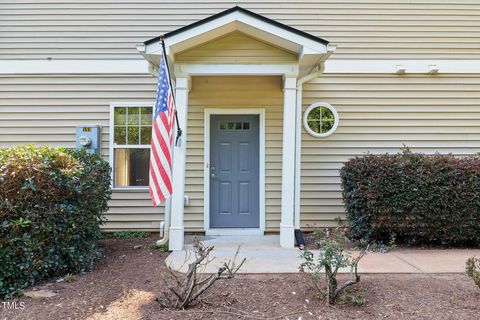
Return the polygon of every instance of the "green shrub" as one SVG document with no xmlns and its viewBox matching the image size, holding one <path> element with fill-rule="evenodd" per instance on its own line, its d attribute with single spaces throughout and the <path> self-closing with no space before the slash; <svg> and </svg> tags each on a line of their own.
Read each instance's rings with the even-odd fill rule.
<svg viewBox="0 0 480 320">
<path fill-rule="evenodd" d="M 480 288 L 480 258 L 472 257 L 467 260 L 466 265 L 466 272 L 468 276 L 472 278 L 475 284 Z"/>
<path fill-rule="evenodd" d="M 100 225 L 103 221 L 103 214 L 108 208 L 107 203 L 111 196 L 110 185 L 110 166 L 97 155 L 91 155 L 84 152 L 43 147 L 25 146 L 0 150 L 0 297 L 4 298 L 21 293 L 23 289 L 43 279 L 88 270 L 98 256 L 97 240 L 101 236 Z"/>
<path fill-rule="evenodd" d="M 480 245 L 480 157 L 457 158 L 452 155 L 429 155 L 412 153 L 407 149 L 400 154 L 368 155 L 354 158 L 347 162 L 340 172 L 347 215 L 351 223 L 351 233 L 354 238 L 361 238 L 371 241 L 382 241 L 386 243 L 391 235 L 395 233 L 397 241 L 412 244 L 430 244 L 454 246 Z"/>
</svg>

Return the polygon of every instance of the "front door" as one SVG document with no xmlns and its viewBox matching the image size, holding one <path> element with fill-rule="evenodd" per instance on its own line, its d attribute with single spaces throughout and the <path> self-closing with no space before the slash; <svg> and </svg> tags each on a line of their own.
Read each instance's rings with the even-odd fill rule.
<svg viewBox="0 0 480 320">
<path fill-rule="evenodd" d="M 210 228 L 259 228 L 260 223 L 259 206 L 259 115 L 212 115 L 210 125 Z"/>
</svg>

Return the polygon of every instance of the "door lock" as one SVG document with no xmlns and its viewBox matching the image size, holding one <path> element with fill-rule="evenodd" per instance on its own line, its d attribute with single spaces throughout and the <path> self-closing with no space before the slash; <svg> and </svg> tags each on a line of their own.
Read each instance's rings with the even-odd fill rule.
<svg viewBox="0 0 480 320">
<path fill-rule="evenodd" d="M 214 164 L 210 164 L 211 178 L 215 178 L 216 177 L 215 172 L 215 166 Z"/>
</svg>

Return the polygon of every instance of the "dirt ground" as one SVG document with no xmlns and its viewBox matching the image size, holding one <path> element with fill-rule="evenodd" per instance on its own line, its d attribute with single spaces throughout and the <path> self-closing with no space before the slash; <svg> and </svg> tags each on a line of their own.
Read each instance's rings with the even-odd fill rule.
<svg viewBox="0 0 480 320">
<path fill-rule="evenodd" d="M 154 249 L 149 249 L 147 245 L 155 240 L 155 235 L 148 238 L 123 240 L 108 239 L 101 242 L 106 257 L 98 263 L 94 271 L 78 277 L 74 282 L 47 282 L 36 287 L 46 287 L 58 294 L 54 297 L 41 299 L 23 298 L 14 300 L 18 310 L 8 310 L 0 301 L 0 320 L 9 319 L 182 319 L 401 319 L 480 319 L 480 291 L 469 278 L 461 274 L 427 275 L 366 275 L 362 277 L 361 286 L 368 289 L 366 303 L 362 306 L 356 306 L 350 303 L 340 303 L 333 307 L 326 306 L 318 297 L 315 290 L 311 287 L 309 278 L 301 274 L 278 274 L 240 275 L 229 282 L 220 283 L 214 286 L 203 303 L 185 311 L 165 310 L 154 300 L 163 287 L 162 276 L 166 274 L 164 260 L 167 254 Z M 133 248 L 141 244 L 142 248 Z"/>
</svg>

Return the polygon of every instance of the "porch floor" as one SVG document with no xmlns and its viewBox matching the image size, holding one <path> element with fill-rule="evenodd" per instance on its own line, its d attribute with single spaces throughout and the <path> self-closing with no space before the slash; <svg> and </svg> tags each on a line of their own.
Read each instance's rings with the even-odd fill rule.
<svg viewBox="0 0 480 320">
<path fill-rule="evenodd" d="M 301 262 L 298 248 L 280 248 L 278 235 L 266 235 L 264 236 L 198 236 L 199 240 L 206 246 L 214 245 L 211 257 L 215 259 L 205 267 L 204 273 L 212 273 L 217 271 L 222 262 L 233 259 L 236 249 L 241 245 L 237 263 L 246 257 L 246 261 L 238 273 L 297 273 Z M 370 252 L 359 262 L 359 273 L 465 273 L 465 263 L 468 258 L 474 256 L 480 256 L 480 249 L 407 249 L 399 248 L 386 253 L 378 253 Z M 177 271 L 185 272 L 194 257 L 192 246 L 193 236 L 185 237 L 186 249 L 182 251 L 173 251 L 166 260 L 167 265 Z"/>
</svg>

